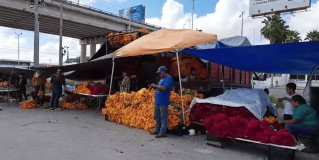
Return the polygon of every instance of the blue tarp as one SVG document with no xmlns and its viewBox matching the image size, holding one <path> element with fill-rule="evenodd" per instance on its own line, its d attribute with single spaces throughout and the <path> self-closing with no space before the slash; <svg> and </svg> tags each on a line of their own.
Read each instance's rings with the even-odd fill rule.
<svg viewBox="0 0 319 160">
<path fill-rule="evenodd" d="M 224 47 L 212 49 L 195 49 L 197 48 L 183 50 L 182 52 L 199 58 L 220 64 L 242 70 L 255 72 L 274 73 L 304 74 L 310 73 L 313 67 L 319 64 L 319 42 L 301 42 L 299 43 L 276 44 L 268 45 L 247 46 L 237 47 Z"/>
</svg>

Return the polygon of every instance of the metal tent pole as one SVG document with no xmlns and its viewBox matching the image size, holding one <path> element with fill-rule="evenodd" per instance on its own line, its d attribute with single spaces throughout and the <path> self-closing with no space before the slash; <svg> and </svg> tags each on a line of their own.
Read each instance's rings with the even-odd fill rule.
<svg viewBox="0 0 319 160">
<path fill-rule="evenodd" d="M 179 62 L 179 54 L 176 50 L 175 54 L 176 54 L 177 63 L 178 71 L 179 81 L 180 91 L 182 106 L 182 113 L 183 123 L 185 126 L 185 116 L 184 107 L 183 92 L 182 84 L 181 79 L 180 65 Z"/>
<path fill-rule="evenodd" d="M 114 70 L 115 64 L 115 60 L 113 57 L 112 62 L 112 69 L 110 83 L 109 92 L 109 96 L 110 98 L 112 88 L 113 80 Z"/>
</svg>

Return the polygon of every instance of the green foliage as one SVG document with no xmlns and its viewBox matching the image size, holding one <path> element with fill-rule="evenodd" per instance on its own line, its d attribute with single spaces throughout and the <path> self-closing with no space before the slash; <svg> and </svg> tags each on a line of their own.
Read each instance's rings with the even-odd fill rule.
<svg viewBox="0 0 319 160">
<path fill-rule="evenodd" d="M 287 35 L 287 39 L 286 37 L 285 43 L 294 43 L 302 41 L 301 36 L 300 38 L 300 33 L 298 31 L 294 30 L 288 30 Z"/>
<path fill-rule="evenodd" d="M 289 27 L 283 19 L 277 14 L 276 14 L 272 16 L 267 16 L 265 20 L 264 20 L 261 22 L 265 25 L 261 30 L 262 35 L 266 38 L 269 39 L 271 44 L 278 43 L 282 43 L 286 41 L 289 29 L 288 31 L 288 29 Z"/>
<path fill-rule="evenodd" d="M 306 36 L 305 40 L 312 41 L 319 41 L 319 31 L 315 30 L 308 32 Z"/>
<path fill-rule="evenodd" d="M 272 103 L 276 104 L 277 108 L 283 108 L 284 106 L 283 102 L 278 102 L 278 98 L 274 96 L 269 96 L 271 103 Z"/>
</svg>

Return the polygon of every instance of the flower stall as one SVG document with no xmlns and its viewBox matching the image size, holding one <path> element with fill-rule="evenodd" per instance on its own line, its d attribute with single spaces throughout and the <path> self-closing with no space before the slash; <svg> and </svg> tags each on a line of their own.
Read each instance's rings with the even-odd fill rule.
<svg viewBox="0 0 319 160">
<path fill-rule="evenodd" d="M 147 88 L 143 88 L 136 92 L 126 93 L 122 92 L 118 92 L 110 96 L 105 103 L 105 108 L 102 108 L 102 112 L 106 117 L 107 120 L 132 127 L 137 128 L 143 129 L 147 131 L 150 131 L 155 128 L 154 113 L 154 102 L 155 90 L 145 89 Z M 180 95 L 173 91 L 172 90 L 170 100 L 170 104 L 168 110 L 168 130 L 172 131 L 183 124 L 181 102 Z M 188 90 L 184 90 L 183 100 L 185 105 L 185 109 L 186 121 L 185 126 L 189 128 L 189 106 L 191 102 L 194 97 L 203 98 L 203 96 L 195 91 Z"/>
<path fill-rule="evenodd" d="M 266 115 L 265 116 L 267 107 L 270 103 L 268 97 L 262 90 L 244 89 L 235 89 L 231 90 L 228 90 L 222 95 L 205 99 L 194 98 L 191 104 L 190 119 L 190 123 L 200 124 L 204 126 L 206 130 L 208 138 L 207 139 L 207 143 L 217 146 L 223 147 L 225 141 L 230 139 L 272 146 L 289 150 L 289 155 L 291 150 L 300 150 L 304 149 L 304 145 L 297 142 L 293 135 L 278 124 L 276 118 L 272 116 Z"/>
</svg>

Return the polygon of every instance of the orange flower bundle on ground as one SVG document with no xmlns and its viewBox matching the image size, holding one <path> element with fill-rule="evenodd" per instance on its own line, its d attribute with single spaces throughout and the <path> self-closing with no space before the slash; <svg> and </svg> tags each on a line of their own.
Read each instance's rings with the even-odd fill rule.
<svg viewBox="0 0 319 160">
<path fill-rule="evenodd" d="M 20 103 L 20 108 L 23 109 L 33 109 L 38 107 L 37 103 L 33 100 L 27 100 L 25 101 Z"/>
<path fill-rule="evenodd" d="M 75 90 L 75 93 L 88 94 L 90 94 L 90 91 L 88 87 L 89 87 L 89 83 L 88 82 L 84 82 L 84 83 L 78 85 Z"/>
<path fill-rule="evenodd" d="M 7 87 L 8 86 L 8 82 L 6 81 L 2 81 L 4 82 L 0 82 L 0 87 Z"/>
<path fill-rule="evenodd" d="M 81 102 L 76 104 L 77 108 L 77 109 L 82 110 L 89 108 L 87 107 L 89 106 L 85 103 Z"/>
<path fill-rule="evenodd" d="M 154 100 L 155 90 L 148 90 L 144 88 L 137 92 L 125 93 L 119 92 L 109 97 L 105 104 L 106 107 L 102 109 L 102 114 L 106 115 L 110 121 L 117 122 L 131 127 L 143 129 L 149 131 L 155 128 L 154 111 Z M 175 128 L 182 123 L 182 117 L 181 102 L 180 95 L 172 91 L 171 98 L 171 104 L 168 109 L 168 129 L 171 130 Z M 188 108 L 190 103 L 193 97 L 189 95 L 184 95 L 185 108 L 189 109 Z M 189 119 L 190 118 L 186 117 L 186 124 L 190 125 L 189 124 Z M 189 115 L 186 111 L 185 114 L 187 116 Z"/>
<path fill-rule="evenodd" d="M 184 76 L 190 76 L 191 67 L 192 68 L 194 68 L 196 72 L 197 78 L 200 79 L 206 79 L 208 75 L 208 72 L 206 66 L 201 63 L 200 60 L 194 57 L 182 57 L 179 62 L 180 63 L 180 67 L 181 75 Z M 172 58 L 172 62 L 170 70 L 171 74 L 175 77 L 179 76 L 178 75 L 178 68 L 176 67 L 177 65 L 176 58 Z"/>
<path fill-rule="evenodd" d="M 88 105 L 82 102 L 76 103 L 78 102 L 72 102 L 62 101 L 61 100 L 60 105 L 62 109 L 70 110 L 74 110 L 78 109 L 80 110 L 87 109 L 88 107 Z"/>
</svg>

